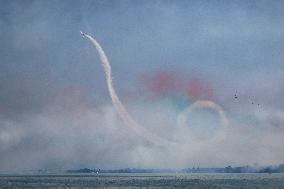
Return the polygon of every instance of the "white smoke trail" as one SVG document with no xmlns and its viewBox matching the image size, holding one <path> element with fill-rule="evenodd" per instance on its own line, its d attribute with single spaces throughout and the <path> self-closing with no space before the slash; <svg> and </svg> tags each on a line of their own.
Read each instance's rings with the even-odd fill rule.
<svg viewBox="0 0 284 189">
<path fill-rule="evenodd" d="M 89 35 L 85 34 L 81 32 L 81 34 L 89 39 L 95 47 L 99 55 L 102 66 L 104 71 L 108 89 L 113 105 L 115 108 L 119 116 L 122 120 L 126 126 L 132 129 L 139 135 L 145 138 L 149 141 L 157 145 L 161 145 L 163 146 L 171 144 L 172 143 L 154 134 L 149 132 L 149 131 L 142 127 L 137 123 L 136 123 L 126 110 L 117 95 L 114 88 L 113 87 L 111 73 L 111 67 L 107 57 L 105 53 L 100 45 L 94 38 Z"/>
</svg>

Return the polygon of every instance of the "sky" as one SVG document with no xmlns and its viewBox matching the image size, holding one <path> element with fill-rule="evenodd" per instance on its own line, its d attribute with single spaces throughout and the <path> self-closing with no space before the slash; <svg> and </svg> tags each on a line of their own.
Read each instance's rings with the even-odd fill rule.
<svg viewBox="0 0 284 189">
<path fill-rule="evenodd" d="M 283 141 L 284 137 L 284 1 L 253 0 L 249 1 L 130 1 L 126 0 L 116 1 L 66 1 L 0 0 L 0 168 L 0 172 L 39 169 L 69 169 L 87 167 L 112 169 L 128 167 L 145 168 L 172 168 L 253 165 L 258 166 L 284 163 Z M 80 30 L 96 38 L 103 48 L 109 59 L 112 69 L 114 87 L 123 104 L 135 121 L 149 132 L 169 141 L 174 141 L 175 146 L 156 146 L 143 138 L 144 133 L 136 133 L 125 126 L 114 109 L 109 96 L 98 54 L 92 44 L 80 34 Z M 208 107 L 191 106 L 201 101 L 209 101 L 215 104 L 216 108 Z M 221 108 L 229 123 L 224 124 L 217 106 Z M 182 124 L 178 121 L 181 116 L 184 120 Z"/>
</svg>

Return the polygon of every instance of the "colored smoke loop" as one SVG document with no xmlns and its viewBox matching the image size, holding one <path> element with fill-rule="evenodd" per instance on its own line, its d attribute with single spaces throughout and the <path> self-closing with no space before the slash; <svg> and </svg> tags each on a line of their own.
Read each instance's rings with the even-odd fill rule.
<svg viewBox="0 0 284 189">
<path fill-rule="evenodd" d="M 177 143 L 167 140 L 166 140 L 157 135 L 150 132 L 146 129 L 138 124 L 134 120 L 127 111 L 121 102 L 119 98 L 116 93 L 115 89 L 113 87 L 111 71 L 111 67 L 107 57 L 104 51 L 99 43 L 91 36 L 81 32 L 82 35 L 90 40 L 95 47 L 99 55 L 100 60 L 103 68 L 108 89 L 113 105 L 120 118 L 128 128 L 132 129 L 136 134 L 159 146 L 169 146 Z M 222 107 L 212 101 L 206 100 L 198 100 L 188 107 L 178 115 L 178 125 L 185 125 L 187 118 L 188 114 L 192 112 L 195 108 L 207 108 L 217 111 L 221 119 L 222 125 L 225 128 L 228 124 L 228 120 Z"/>
<path fill-rule="evenodd" d="M 210 109 L 218 113 L 221 123 L 221 128 L 219 134 L 224 134 L 223 132 L 227 127 L 229 123 L 228 119 L 225 113 L 225 112 L 221 106 L 217 104 L 213 101 L 209 100 L 198 100 L 194 102 L 194 103 L 190 105 L 184 110 L 179 114 L 177 119 L 178 121 L 178 126 L 183 127 L 181 128 L 186 128 L 188 117 L 194 110 L 199 109 Z"/>
</svg>

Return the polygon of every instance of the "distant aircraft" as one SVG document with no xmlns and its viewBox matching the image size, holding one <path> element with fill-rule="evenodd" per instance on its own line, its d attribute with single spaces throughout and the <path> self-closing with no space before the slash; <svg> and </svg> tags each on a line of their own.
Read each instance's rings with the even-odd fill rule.
<svg viewBox="0 0 284 189">
<path fill-rule="evenodd" d="M 86 37 L 86 34 L 81 31 L 80 32 L 83 37 Z"/>
</svg>

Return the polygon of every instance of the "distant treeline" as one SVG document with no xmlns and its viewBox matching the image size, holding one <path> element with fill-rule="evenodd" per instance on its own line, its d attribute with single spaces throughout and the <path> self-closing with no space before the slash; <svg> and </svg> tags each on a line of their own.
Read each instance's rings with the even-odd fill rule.
<svg viewBox="0 0 284 189">
<path fill-rule="evenodd" d="M 224 168 L 196 168 L 176 169 L 139 169 L 133 168 L 117 169 L 111 170 L 95 169 L 91 169 L 87 168 L 75 170 L 68 170 L 67 173 L 284 173 L 284 164 L 280 164 L 282 165 L 275 166 L 255 167 L 250 166 L 234 167 L 228 166 Z"/>
<path fill-rule="evenodd" d="M 188 173 L 284 173 L 284 164 L 280 164 L 282 165 L 275 166 L 257 167 L 248 166 L 234 167 L 228 166 L 224 168 L 192 168 L 182 169 L 181 172 Z"/>
</svg>

